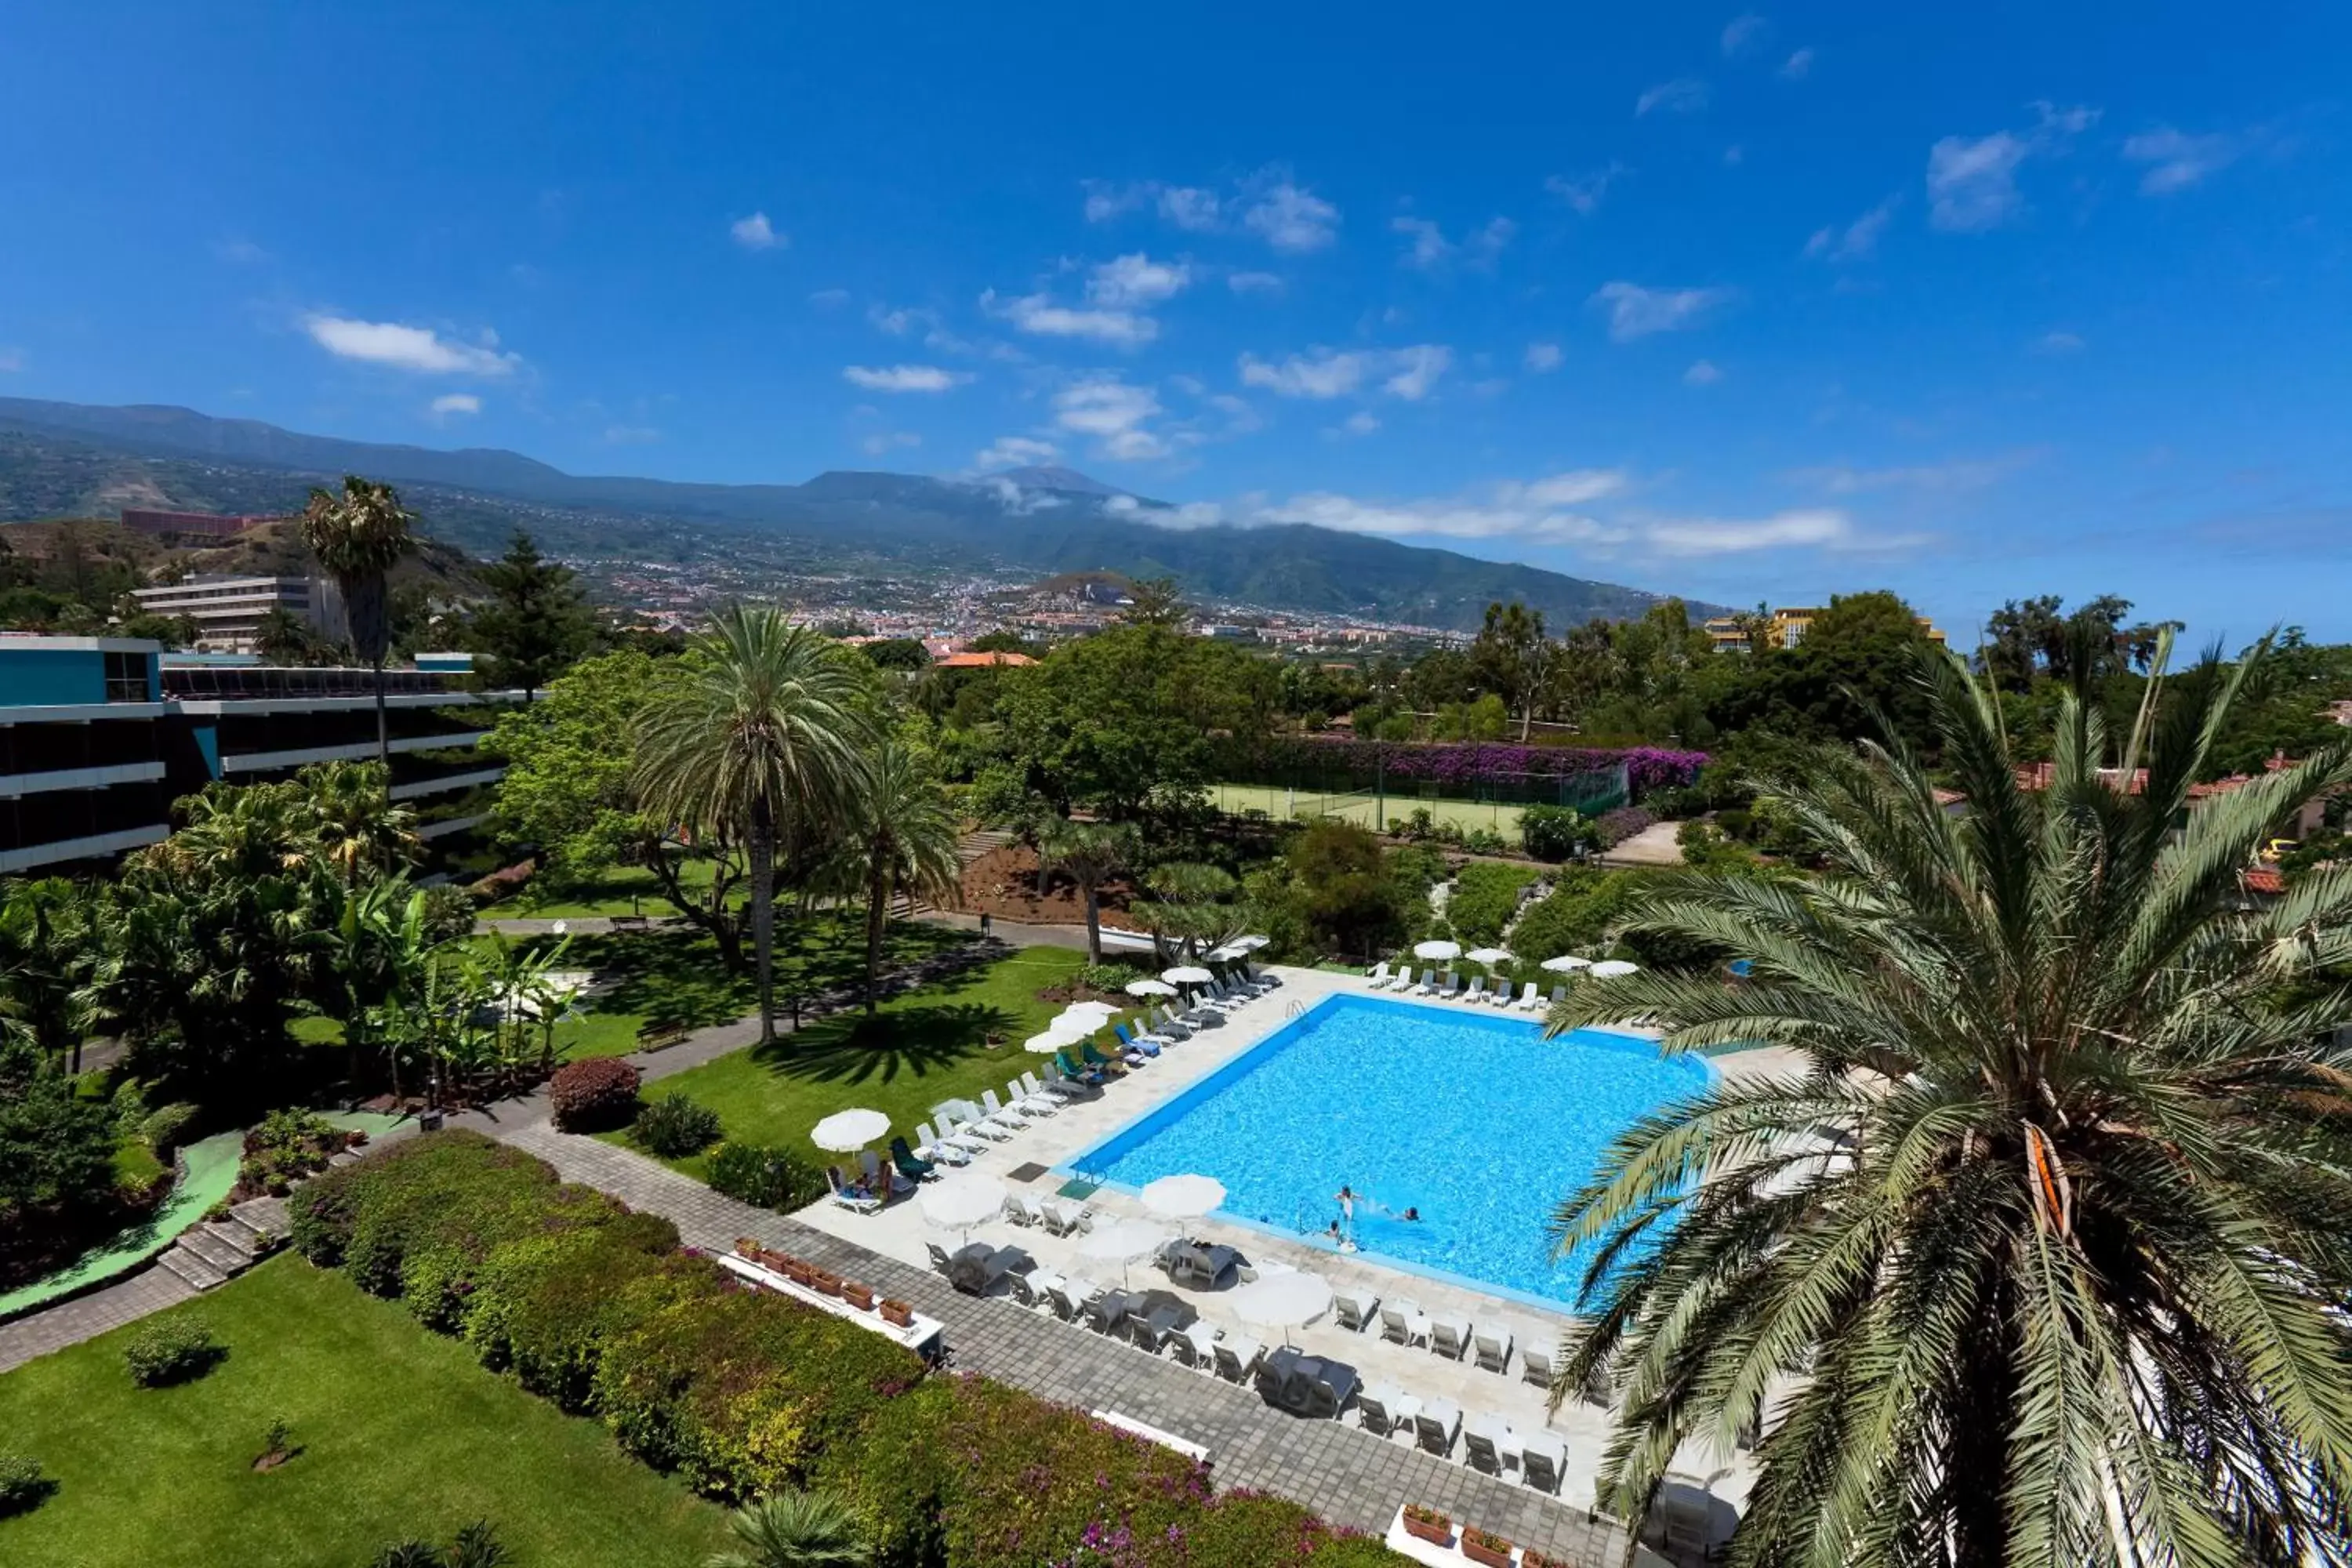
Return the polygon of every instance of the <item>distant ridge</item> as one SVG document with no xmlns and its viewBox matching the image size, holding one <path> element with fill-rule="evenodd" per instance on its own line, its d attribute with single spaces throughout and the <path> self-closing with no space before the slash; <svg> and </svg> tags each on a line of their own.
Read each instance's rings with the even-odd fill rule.
<svg viewBox="0 0 2352 1568">
<path fill-rule="evenodd" d="M 291 510 L 319 479 L 353 471 L 402 485 L 437 534 L 478 553 L 496 551 L 514 527 L 526 526 L 564 553 L 642 558 L 724 548 L 723 534 L 751 532 L 791 542 L 801 555 L 905 560 L 931 566 L 1009 566 L 1053 573 L 1108 571 L 1133 579 L 1172 574 L 1187 595 L 1214 602 L 1472 629 L 1490 601 L 1522 600 L 1558 627 L 1589 619 L 1637 617 L 1664 596 L 1527 566 L 1306 525 L 1156 527 L 1171 510 L 1065 467 L 1031 467 L 974 479 L 829 469 L 802 484 L 718 485 L 616 476 L 576 476 L 504 448 L 441 449 L 313 436 L 171 405 L 106 406 L 0 397 L 0 521 L 110 513 L 123 504 L 227 510 Z M 1695 616 L 1718 607 L 1692 603 Z"/>
</svg>

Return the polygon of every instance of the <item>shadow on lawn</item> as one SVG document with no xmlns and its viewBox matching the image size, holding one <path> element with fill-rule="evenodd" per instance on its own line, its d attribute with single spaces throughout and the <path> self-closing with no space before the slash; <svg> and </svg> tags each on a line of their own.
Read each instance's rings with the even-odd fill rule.
<svg viewBox="0 0 2352 1568">
<path fill-rule="evenodd" d="M 987 1037 L 1007 1034 L 1018 1022 L 1013 1014 L 991 1004 L 942 1002 L 899 1008 L 873 1016 L 829 1021 L 780 1039 L 772 1047 L 754 1048 L 752 1060 L 786 1077 L 835 1084 L 892 1083 L 903 1071 L 923 1076 L 987 1050 Z"/>
<path fill-rule="evenodd" d="M 696 930 L 672 927 L 637 932 L 575 935 L 567 954 L 567 965 L 591 970 L 611 988 L 593 999 L 594 1011 L 677 1020 L 692 1028 L 731 1022 L 751 1013 L 757 1004 L 756 985 L 751 973 L 729 974 L 711 939 Z M 854 991 L 864 983 L 863 928 L 847 921 L 821 920 L 780 927 L 775 963 L 778 1012 L 790 1016 L 793 1002 Z M 972 942 L 967 933 L 916 923 L 893 925 L 883 950 L 886 967 L 927 962 Z"/>
</svg>

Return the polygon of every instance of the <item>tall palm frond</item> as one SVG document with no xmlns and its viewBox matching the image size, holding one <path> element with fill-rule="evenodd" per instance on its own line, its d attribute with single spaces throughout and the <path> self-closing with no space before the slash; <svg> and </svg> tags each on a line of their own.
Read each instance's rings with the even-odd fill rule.
<svg viewBox="0 0 2352 1568">
<path fill-rule="evenodd" d="M 1759 1470 L 1731 1556 L 1747 1565 L 2266 1565 L 2346 1562 L 2352 1448 L 2352 871 L 2309 877 L 2274 903 L 2252 903 L 2240 880 L 2267 836 L 2318 795 L 2352 784 L 2352 746 L 2339 746 L 2205 802 L 2192 793 L 2261 644 L 2232 669 L 2213 658 L 2168 680 L 2116 747 L 2088 704 L 2065 699 L 2048 788 L 2026 788 L 2011 761 L 1993 695 L 1947 656 L 1923 673 L 1961 816 L 1948 815 L 1921 761 L 1895 745 L 1817 753 L 1802 773 L 1759 781 L 1828 865 L 1814 881 L 1683 876 L 1641 904 L 1633 925 L 1752 961 L 1750 982 L 1657 971 L 1580 986 L 1549 1018 L 1550 1029 L 1649 1020 L 1672 1051 L 1755 1042 L 1790 1048 L 1801 1067 L 1778 1076 L 1737 1075 L 1630 1128 L 1554 1221 L 1562 1251 L 1583 1249 L 1589 1323 L 1553 1398 L 1605 1373 L 1620 1399 L 1602 1499 L 1638 1519 L 1683 1443 L 1728 1447 L 1760 1427 Z"/>
<path fill-rule="evenodd" d="M 873 1561 L 857 1516 L 845 1502 L 824 1491 L 778 1492 L 736 1510 L 730 1522 L 739 1548 L 706 1559 L 706 1568 L 865 1568 Z"/>
<path fill-rule="evenodd" d="M 1039 850 L 1042 866 L 1067 874 L 1081 890 L 1087 931 L 1089 963 L 1102 963 L 1098 893 L 1103 884 L 1135 862 L 1142 851 L 1139 837 L 1129 825 L 1055 820 L 1040 835 Z"/>
<path fill-rule="evenodd" d="M 867 678 L 851 654 L 813 628 L 793 624 L 778 609 L 736 605 L 724 611 L 693 647 L 685 677 L 660 700 L 640 714 L 635 783 L 644 808 L 675 827 L 724 835 L 745 844 L 751 863 L 751 892 L 762 1042 L 773 1041 L 772 947 L 776 858 L 813 846 L 822 833 L 848 819 L 867 775 L 864 754 L 874 731 Z"/>
<path fill-rule="evenodd" d="M 869 1016 L 876 1008 L 882 943 L 890 903 L 900 891 L 945 906 L 960 900 L 961 866 L 958 821 L 922 752 L 895 738 L 884 738 L 866 755 L 864 786 L 852 795 L 835 854 L 831 857 L 826 875 L 841 893 L 862 897 L 866 904 L 865 1004 Z"/>
<path fill-rule="evenodd" d="M 390 640 L 387 574 L 394 564 L 415 549 L 414 515 L 405 510 L 393 486 L 347 474 L 341 493 L 313 486 L 299 521 L 300 537 L 341 590 L 354 652 L 373 668 L 380 764 L 390 771 L 383 668 Z"/>
</svg>

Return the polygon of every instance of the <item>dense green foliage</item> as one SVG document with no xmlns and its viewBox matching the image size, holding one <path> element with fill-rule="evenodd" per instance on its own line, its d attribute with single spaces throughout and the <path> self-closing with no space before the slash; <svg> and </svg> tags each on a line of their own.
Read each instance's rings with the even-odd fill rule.
<svg viewBox="0 0 2352 1568">
<path fill-rule="evenodd" d="M 717 1113 L 700 1105 L 684 1093 L 672 1091 L 646 1102 L 638 1111 L 630 1130 L 634 1140 L 649 1152 L 664 1158 L 681 1158 L 699 1152 L 719 1139 L 721 1126 Z"/>
<path fill-rule="evenodd" d="M 39 1463 L 30 1457 L 0 1451 L 0 1521 L 30 1510 L 46 1500 L 56 1490 L 56 1483 L 47 1476 Z"/>
<path fill-rule="evenodd" d="M 123 1349 L 123 1357 L 132 1383 L 143 1388 L 160 1388 L 189 1381 L 208 1373 L 225 1354 L 205 1321 L 194 1316 L 177 1316 L 152 1322 L 136 1331 Z"/>
<path fill-rule="evenodd" d="M 787 1213 L 822 1196 L 827 1187 L 823 1173 L 806 1160 L 785 1148 L 730 1140 L 710 1155 L 706 1170 L 706 1180 L 714 1190 L 742 1202 Z"/>
<path fill-rule="evenodd" d="M 481 569 L 480 577 L 490 596 L 472 616 L 468 640 L 488 658 L 484 674 L 494 686 L 524 689 L 526 699 L 585 654 L 597 640 L 596 620 L 583 601 L 573 571 L 544 558 L 528 532 L 517 530 L 505 556 Z"/>
<path fill-rule="evenodd" d="M 1477 861 L 1465 865 L 1457 875 L 1446 906 L 1446 915 L 1455 935 L 1465 947 L 1494 947 L 1501 942 L 1507 924 L 1518 909 L 1523 893 L 1540 875 L 1534 868 L 1491 861 Z"/>
</svg>

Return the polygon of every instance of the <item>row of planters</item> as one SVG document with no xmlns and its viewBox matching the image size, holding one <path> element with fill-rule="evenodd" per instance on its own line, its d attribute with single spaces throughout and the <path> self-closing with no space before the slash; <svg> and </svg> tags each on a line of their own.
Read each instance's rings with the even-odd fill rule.
<svg viewBox="0 0 2352 1568">
<path fill-rule="evenodd" d="M 1374 1568 L 1401 1561 L 1376 1542 L 1339 1533 L 1289 1501 L 1236 1492 L 1214 1495 L 1205 1468 L 1073 1412 L 978 1378 L 928 1376 L 920 1360 L 881 1336 L 779 1296 L 743 1288 L 712 1260 L 680 1249 L 675 1226 L 658 1216 L 630 1212 L 594 1190 L 561 1183 L 544 1163 L 468 1132 L 429 1135 L 314 1181 L 293 1197 L 292 1243 L 315 1264 L 343 1268 L 362 1289 L 401 1300 L 425 1326 L 466 1339 L 484 1363 L 571 1412 L 598 1417 L 628 1452 L 716 1499 L 733 1501 L 808 1489 L 835 1495 L 854 1509 L 877 1568 L 1025 1568 L 1085 1562 L 1143 1568 L 1302 1563 L 1319 1568 Z"/>
<path fill-rule="evenodd" d="M 1426 1505 L 1406 1504 L 1402 1516 L 1406 1533 L 1441 1548 L 1456 1547 L 1466 1560 L 1488 1568 L 1569 1568 L 1567 1560 L 1557 1558 L 1531 1548 L 1521 1548 L 1497 1533 L 1469 1525 L 1461 1526 L 1457 1536 L 1455 1523 L 1445 1512 Z"/>
</svg>

